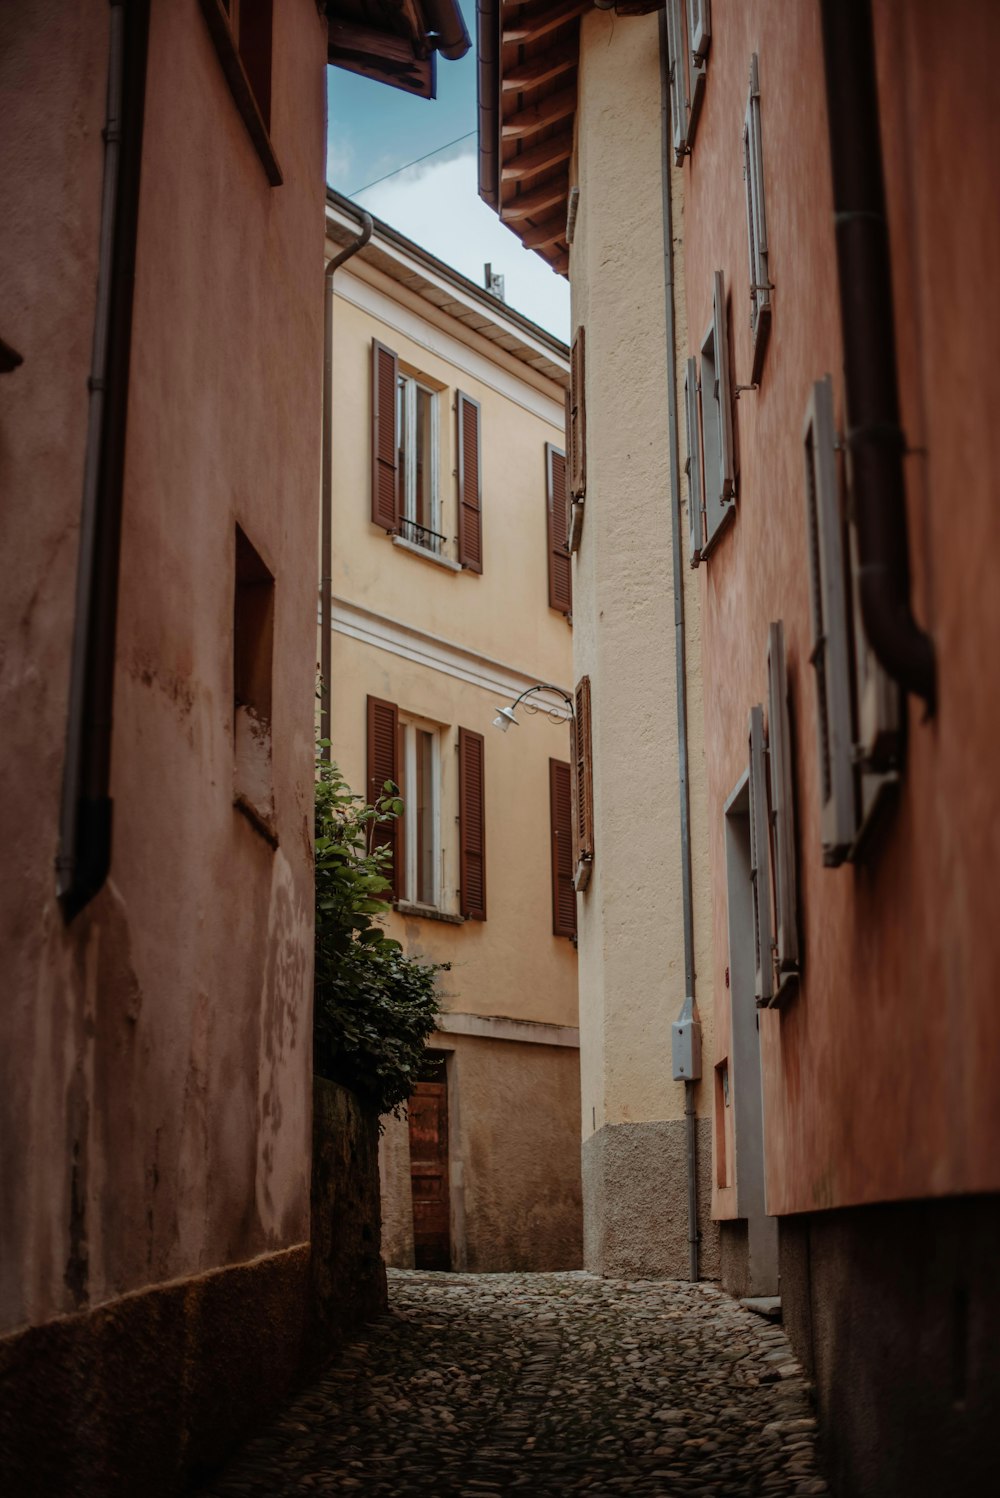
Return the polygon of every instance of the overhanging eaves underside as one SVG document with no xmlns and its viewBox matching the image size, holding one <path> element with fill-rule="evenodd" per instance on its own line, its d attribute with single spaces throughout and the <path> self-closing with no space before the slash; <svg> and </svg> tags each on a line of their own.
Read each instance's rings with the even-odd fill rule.
<svg viewBox="0 0 1000 1498">
<path fill-rule="evenodd" d="M 480 0 L 479 13 L 480 76 L 480 193 L 527 248 L 533 249 L 559 273 L 567 274 L 569 258 L 566 230 L 569 178 L 576 108 L 580 16 L 594 0 Z"/>
</svg>

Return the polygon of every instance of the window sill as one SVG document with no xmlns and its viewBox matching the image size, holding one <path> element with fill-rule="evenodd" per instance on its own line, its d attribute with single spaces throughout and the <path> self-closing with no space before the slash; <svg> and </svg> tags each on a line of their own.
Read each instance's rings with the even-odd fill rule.
<svg viewBox="0 0 1000 1498">
<path fill-rule="evenodd" d="M 421 559 L 452 572 L 460 573 L 464 570 L 460 565 L 449 558 L 439 555 L 400 536 L 394 535 L 392 539 L 392 544 Z"/>
<path fill-rule="evenodd" d="M 458 925 L 464 924 L 464 917 L 434 907 L 407 901 L 400 900 L 394 902 L 394 909 L 401 915 L 443 922 Z"/>
<path fill-rule="evenodd" d="M 268 129 L 260 112 L 231 31 L 228 17 L 221 0 L 200 0 L 201 8 L 234 100 L 272 188 L 283 184 L 283 176 L 272 146 Z"/>
<path fill-rule="evenodd" d="M 234 797 L 233 805 L 273 849 L 277 849 L 279 844 L 273 816 L 263 813 L 245 793 L 237 792 Z"/>
</svg>

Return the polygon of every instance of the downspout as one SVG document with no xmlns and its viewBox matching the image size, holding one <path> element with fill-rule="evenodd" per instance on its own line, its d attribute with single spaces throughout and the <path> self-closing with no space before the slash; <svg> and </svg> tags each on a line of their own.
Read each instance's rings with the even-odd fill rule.
<svg viewBox="0 0 1000 1498">
<path fill-rule="evenodd" d="M 694 946 L 686 685 L 686 661 L 682 549 L 680 460 L 679 455 L 673 239 L 671 193 L 671 147 L 667 50 L 665 13 L 661 11 L 658 17 L 661 61 L 662 195 L 667 381 L 675 639 L 676 710 L 678 745 L 685 1001 L 673 1034 L 686 1031 L 691 1043 L 687 1066 L 678 1069 L 675 1058 L 674 1078 L 684 1080 L 688 1215 L 689 1280 L 699 1280 L 699 1233 L 698 1226 L 696 1085 L 700 1075 L 700 1023 L 697 1018 Z"/>
<path fill-rule="evenodd" d="M 74 634 L 71 656 L 66 744 L 56 865 L 57 892 L 66 921 L 71 920 L 101 888 L 110 869 L 112 824 L 110 773 L 118 589 L 131 338 L 143 134 L 150 0 L 110 0 L 108 83 L 104 141 L 104 163 L 97 280 L 80 527 Z"/>
<path fill-rule="evenodd" d="M 847 437 L 857 521 L 861 607 L 867 638 L 884 669 L 907 691 L 923 698 L 930 716 L 936 705 L 936 669 L 933 642 L 912 617 L 903 459 L 906 444 L 900 418 L 890 259 L 882 161 L 871 0 L 821 0 L 823 43 L 845 375 Z"/>
<path fill-rule="evenodd" d="M 500 210 L 500 107 L 498 93 L 498 82 L 502 48 L 499 0 L 477 0 L 478 71 L 477 78 L 478 140 L 479 154 L 478 165 L 479 195 L 495 212 Z"/>
<path fill-rule="evenodd" d="M 332 596 L 332 424 L 333 278 L 337 269 L 362 249 L 371 239 L 374 225 L 372 217 L 366 210 L 360 210 L 361 233 L 326 264 L 324 276 L 324 349 L 322 449 L 321 548 L 321 738 L 327 741 L 322 756 L 330 761 L 332 755 L 331 744 Z"/>
</svg>

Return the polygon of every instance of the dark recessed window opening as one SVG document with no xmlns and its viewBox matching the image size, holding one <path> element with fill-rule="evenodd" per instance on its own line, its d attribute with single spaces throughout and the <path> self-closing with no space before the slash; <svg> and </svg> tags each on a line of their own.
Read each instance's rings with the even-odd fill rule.
<svg viewBox="0 0 1000 1498">
<path fill-rule="evenodd" d="M 272 700 L 272 670 L 274 615 L 274 577 L 240 527 L 236 527 L 233 652 L 234 668 L 234 801 L 270 840 L 275 842 L 271 744 Z"/>
</svg>

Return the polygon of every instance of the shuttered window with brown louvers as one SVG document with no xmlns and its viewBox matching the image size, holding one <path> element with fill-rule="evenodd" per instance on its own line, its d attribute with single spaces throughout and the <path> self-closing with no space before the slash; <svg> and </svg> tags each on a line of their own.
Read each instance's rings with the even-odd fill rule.
<svg viewBox="0 0 1000 1498">
<path fill-rule="evenodd" d="M 373 804 L 385 794 L 384 787 L 388 780 L 401 789 L 400 729 L 398 707 L 393 703 L 368 695 L 367 702 L 367 798 Z M 404 873 L 403 818 L 399 817 L 390 823 L 374 826 L 372 842 L 374 848 L 388 846 L 392 852 L 392 898 L 402 898 Z"/>
<path fill-rule="evenodd" d="M 398 356 L 377 340 L 372 342 L 372 470 L 371 521 L 389 533 L 396 533 L 399 528 L 400 499 L 399 494 L 399 433 L 397 429 Z"/>
<path fill-rule="evenodd" d="M 586 383 L 585 352 L 585 329 L 580 325 L 572 343 L 570 367 L 570 385 L 567 409 L 567 455 L 569 467 L 569 485 L 571 498 L 578 499 L 584 496 L 586 488 L 586 416 L 585 405 Z"/>
<path fill-rule="evenodd" d="M 458 532 L 458 561 L 463 568 L 481 574 L 483 570 L 481 447 L 480 432 L 480 405 L 474 400 L 458 391 L 456 405 L 457 420 Z"/>
<path fill-rule="evenodd" d="M 576 896 L 574 883 L 573 829 L 571 779 L 571 765 L 550 758 L 550 817 L 553 933 L 558 936 L 574 937 L 577 931 L 576 910 Z"/>
<path fill-rule="evenodd" d="M 485 792 L 484 783 L 484 740 L 482 734 L 459 727 L 459 828 L 460 850 L 460 912 L 467 919 L 486 920 Z"/>
<path fill-rule="evenodd" d="M 577 686 L 575 696 L 575 712 L 572 729 L 573 759 L 573 799 L 575 886 L 577 890 L 584 890 L 589 883 L 594 854 L 593 779 L 591 717 L 591 689 L 589 677 L 583 676 Z"/>
<path fill-rule="evenodd" d="M 548 606 L 568 616 L 572 609 L 572 578 L 570 554 L 567 547 L 568 510 L 565 455 L 551 444 L 546 444 L 547 531 L 548 549 Z"/>
</svg>

